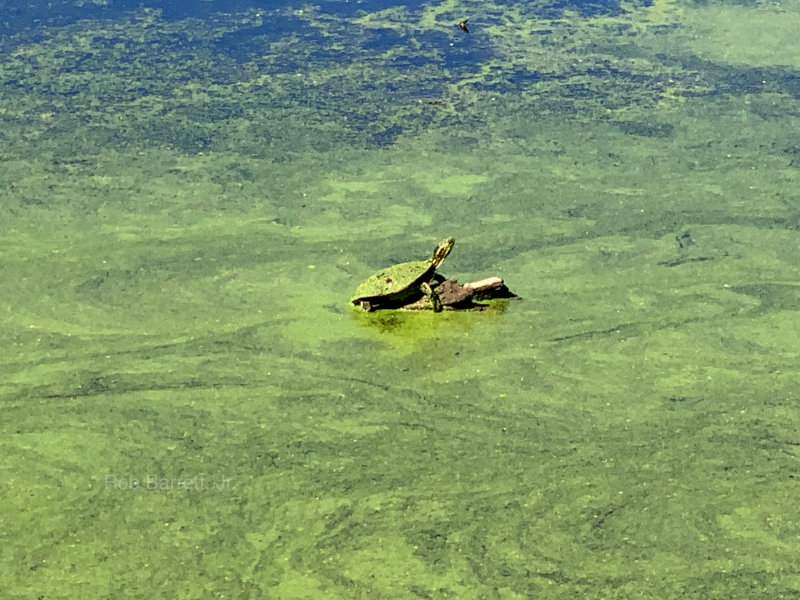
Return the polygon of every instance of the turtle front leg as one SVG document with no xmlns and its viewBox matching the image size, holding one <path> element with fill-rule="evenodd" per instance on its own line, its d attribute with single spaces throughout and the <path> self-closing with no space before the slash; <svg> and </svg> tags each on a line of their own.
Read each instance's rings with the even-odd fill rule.
<svg viewBox="0 0 800 600">
<path fill-rule="evenodd" d="M 442 312 L 442 306 L 441 301 L 438 295 L 431 287 L 426 281 L 419 285 L 421 290 L 429 300 L 433 308 L 434 312 Z"/>
</svg>

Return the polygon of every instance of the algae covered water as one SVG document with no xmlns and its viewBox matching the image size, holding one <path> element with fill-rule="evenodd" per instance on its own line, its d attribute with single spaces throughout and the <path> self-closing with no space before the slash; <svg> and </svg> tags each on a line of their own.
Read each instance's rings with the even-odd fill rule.
<svg viewBox="0 0 800 600">
<path fill-rule="evenodd" d="M 11 598 L 363 598 L 795 598 L 800 596 L 800 408 L 798 402 L 800 339 L 800 170 L 799 2 L 437 2 L 207 3 L 53 2 L 47 8 L 0 1 L 0 251 L 2 472 L 0 596 Z M 462 282 L 498 273 L 521 298 L 481 313 L 358 313 L 347 305 L 356 284 L 383 266 L 428 257 L 437 242 L 450 234 L 458 240 L 442 271 Z M 469 34 L 456 25 L 469 17 Z"/>
</svg>

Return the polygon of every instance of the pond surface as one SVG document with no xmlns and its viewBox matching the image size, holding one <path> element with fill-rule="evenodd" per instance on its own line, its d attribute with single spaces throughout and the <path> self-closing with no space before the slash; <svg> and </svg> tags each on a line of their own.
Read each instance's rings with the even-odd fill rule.
<svg viewBox="0 0 800 600">
<path fill-rule="evenodd" d="M 429 2 L 58 2 L 26 5 L 0 0 L 0 332 L 7 346 L 0 362 L 0 400 L 3 464 L 0 596 L 12 598 L 501 598 L 797 598 L 800 594 L 800 408 L 798 404 L 800 341 L 800 49 L 800 3 L 669 1 L 623 3 Z M 438 240 L 451 235 L 458 241 L 441 271 L 463 282 L 499 274 L 520 297 L 479 312 L 357 312 L 347 302 L 358 283 L 383 266 L 428 257 Z"/>
</svg>

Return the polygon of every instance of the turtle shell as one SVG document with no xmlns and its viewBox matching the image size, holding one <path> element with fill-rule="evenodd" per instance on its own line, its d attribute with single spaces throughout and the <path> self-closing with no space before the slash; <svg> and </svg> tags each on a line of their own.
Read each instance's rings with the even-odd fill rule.
<svg viewBox="0 0 800 600">
<path fill-rule="evenodd" d="M 372 275 L 358 286 L 351 301 L 354 305 L 361 305 L 368 310 L 375 304 L 389 304 L 403 300 L 412 295 L 420 292 L 419 285 L 427 281 L 432 277 L 434 272 L 449 253 L 455 241 L 454 238 L 447 238 L 440 243 L 434 251 L 432 258 L 424 260 L 405 262 L 388 267 Z"/>
</svg>

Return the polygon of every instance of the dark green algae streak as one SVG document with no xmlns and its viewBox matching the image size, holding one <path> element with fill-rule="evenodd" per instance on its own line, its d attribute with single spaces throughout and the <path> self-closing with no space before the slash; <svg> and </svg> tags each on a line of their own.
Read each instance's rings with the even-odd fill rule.
<svg viewBox="0 0 800 600">
<path fill-rule="evenodd" d="M 798 6 L 658 2 L 603 14 L 533 10 L 530 4 L 445 3 L 339 15 L 309 6 L 172 21 L 152 10 L 111 21 L 93 19 L 6 36 L 0 66 L 0 250 L 2 469 L 0 596 L 10 598 L 199 598 L 797 598 L 800 594 L 798 357 L 800 353 L 800 257 L 796 72 L 800 58 L 773 38 L 792 29 Z M 458 240 L 442 271 L 463 280 L 498 273 L 524 298 L 479 314 L 358 314 L 346 306 L 353 288 L 370 273 L 393 262 L 424 258 L 446 234 Z M 469 38 L 453 25 L 469 14 Z"/>
</svg>

